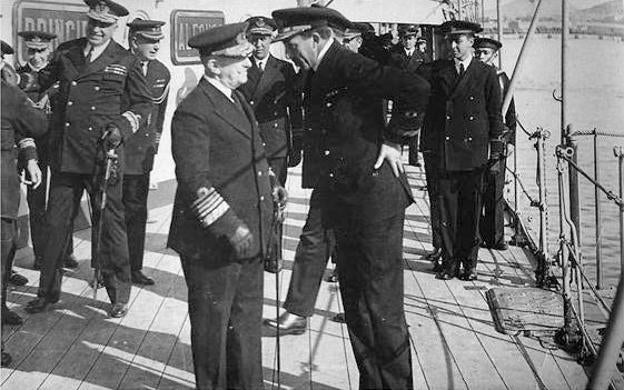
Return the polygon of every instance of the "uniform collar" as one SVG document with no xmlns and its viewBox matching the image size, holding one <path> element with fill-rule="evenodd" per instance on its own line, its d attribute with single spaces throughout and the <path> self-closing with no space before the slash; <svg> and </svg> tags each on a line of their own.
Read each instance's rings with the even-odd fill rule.
<svg viewBox="0 0 624 390">
<path fill-rule="evenodd" d="M 316 64 L 317 65 L 312 68 L 316 72 L 322 60 L 333 43 L 335 38 L 331 37 L 326 43 L 324 47 L 321 50 L 317 58 Z"/>
<path fill-rule="evenodd" d="M 457 73 L 459 73 L 459 69 L 461 63 L 462 64 L 464 65 L 464 70 L 465 72 L 468 68 L 474 57 L 471 53 L 467 58 L 463 60 L 459 60 L 455 58 L 454 59 L 454 65 Z"/>
<path fill-rule="evenodd" d="M 255 57 L 253 57 L 253 59 L 257 67 L 258 66 L 263 72 L 266 68 L 266 67 L 270 54 L 269 54 L 263 59 L 259 59 Z"/>
<path fill-rule="evenodd" d="M 218 90 L 226 96 L 230 101 L 234 102 L 233 98 L 232 97 L 232 89 L 231 89 L 227 87 L 218 79 L 214 77 L 210 77 L 204 74 L 204 78 L 212 85 Z"/>
<path fill-rule="evenodd" d="M 110 44 L 112 40 L 112 38 L 111 38 L 104 44 L 93 48 L 93 51 L 91 57 L 91 62 L 94 62 L 106 49 Z M 91 49 L 91 44 L 87 41 L 85 48 L 83 52 L 84 56 L 86 57 Z"/>
</svg>

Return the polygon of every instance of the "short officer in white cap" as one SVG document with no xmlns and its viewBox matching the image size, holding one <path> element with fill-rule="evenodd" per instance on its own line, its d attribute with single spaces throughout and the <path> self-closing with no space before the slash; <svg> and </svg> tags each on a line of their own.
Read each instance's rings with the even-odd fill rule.
<svg viewBox="0 0 624 390">
<path fill-rule="evenodd" d="M 154 280 L 142 273 L 147 219 L 148 214 L 147 205 L 150 177 L 162 132 L 169 91 L 170 73 L 166 66 L 157 59 L 160 47 L 160 42 L 164 37 L 162 27 L 166 22 L 154 20 L 145 20 L 137 18 L 128 24 L 129 29 L 129 43 L 130 49 L 140 60 L 142 72 L 146 78 L 153 97 L 153 108 L 145 126 L 141 126 L 139 130 L 125 141 L 124 149 L 126 157 L 124 170 L 123 199 L 128 239 L 132 282 L 141 285 L 154 285 Z"/>
<path fill-rule="evenodd" d="M 81 196 L 85 188 L 90 195 L 94 215 L 93 228 L 97 227 L 99 218 L 103 218 L 101 235 L 97 236 L 97 229 L 93 229 L 93 258 L 101 272 L 112 305 L 110 316 L 121 317 L 127 313 L 131 286 L 127 239 L 122 198 L 122 183 L 124 156 L 122 144 L 145 124 L 152 110 L 153 100 L 138 58 L 112 39 L 119 18 L 128 14 L 127 8 L 110 0 L 85 0 L 89 7 L 86 37 L 66 42 L 58 47 L 49 65 L 40 72 L 40 84 L 44 90 L 56 82 L 60 84 L 58 107 L 53 111 L 50 147 L 52 179 L 46 219 L 46 241 L 37 300 L 29 303 L 26 310 L 30 312 L 40 312 L 59 300 L 61 291 L 61 253 L 70 234 L 70 222 L 78 210 Z M 118 154 L 120 167 L 108 184 L 106 208 L 100 216 L 101 189 L 101 175 L 94 172 L 103 170 L 105 153 L 112 150 Z M 100 248 L 94 248 L 99 240 Z"/>
</svg>

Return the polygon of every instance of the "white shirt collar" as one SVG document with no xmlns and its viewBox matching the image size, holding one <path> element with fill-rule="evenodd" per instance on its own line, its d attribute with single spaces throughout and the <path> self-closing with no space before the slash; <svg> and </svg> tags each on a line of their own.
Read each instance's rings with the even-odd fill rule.
<svg viewBox="0 0 624 390">
<path fill-rule="evenodd" d="M 95 61 L 105 50 L 108 46 L 112 40 L 113 39 L 110 39 L 104 44 L 93 48 L 93 50 L 91 58 L 91 62 Z M 91 49 L 91 44 L 87 42 L 85 49 L 83 53 L 86 57 Z"/>
<path fill-rule="evenodd" d="M 412 56 L 414 54 L 415 50 L 416 49 L 410 49 L 412 50 L 404 48 L 404 50 L 407 56 Z"/>
<path fill-rule="evenodd" d="M 42 66 L 38 68 L 36 68 L 29 62 L 27 62 L 27 65 L 30 70 L 35 72 L 39 72 L 41 69 L 45 68 L 48 64 L 48 62 L 47 62 Z"/>
<path fill-rule="evenodd" d="M 258 59 L 255 57 L 254 56 L 254 60 L 256 64 L 260 69 L 264 71 L 270 55 L 269 53 L 264 59 Z"/>
<path fill-rule="evenodd" d="M 462 64 L 464 65 L 464 71 L 466 71 L 471 62 L 473 58 L 473 56 L 471 53 L 467 58 L 463 60 L 459 60 L 456 58 L 454 58 L 456 72 L 459 73 L 459 69 L 461 63 Z"/>
<path fill-rule="evenodd" d="M 319 54 L 316 62 L 316 66 L 312 68 L 316 72 L 322 60 L 334 41 L 334 37 L 331 37 L 326 43 L 326 44 L 322 49 Z"/>
<path fill-rule="evenodd" d="M 224 85 L 219 79 L 214 77 L 210 77 L 204 74 L 204 78 L 217 89 L 225 95 L 230 101 L 234 102 L 232 95 L 233 91 L 229 88 Z"/>
</svg>

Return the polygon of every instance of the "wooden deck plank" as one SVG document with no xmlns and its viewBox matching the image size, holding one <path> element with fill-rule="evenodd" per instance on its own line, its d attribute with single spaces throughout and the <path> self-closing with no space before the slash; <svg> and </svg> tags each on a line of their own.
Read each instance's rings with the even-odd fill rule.
<svg viewBox="0 0 624 390">
<path fill-rule="evenodd" d="M 190 321 L 187 314 L 175 344 L 167 360 L 167 364 L 156 389 L 167 390 L 195 389 L 195 380 L 193 366 L 192 353 L 190 343 Z"/>
</svg>

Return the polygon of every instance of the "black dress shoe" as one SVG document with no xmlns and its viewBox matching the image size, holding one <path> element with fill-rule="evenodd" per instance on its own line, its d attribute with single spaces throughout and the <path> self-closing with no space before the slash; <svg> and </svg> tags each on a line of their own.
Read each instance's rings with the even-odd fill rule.
<svg viewBox="0 0 624 390">
<path fill-rule="evenodd" d="M 11 355 L 3 350 L 2 349 L 1 356 L 1 366 L 3 367 L 7 367 L 11 364 L 12 360 L 12 359 Z"/>
<path fill-rule="evenodd" d="M 14 271 L 11 270 L 11 273 L 8 279 L 9 283 L 10 283 L 16 286 L 23 286 L 27 284 L 28 283 L 28 279 Z"/>
<path fill-rule="evenodd" d="M 73 269 L 75 269 L 79 267 L 79 264 L 77 260 L 73 254 L 70 254 L 65 258 L 64 263 L 64 268 Z"/>
<path fill-rule="evenodd" d="M 433 271 L 434 273 L 438 273 L 442 271 L 443 269 L 443 265 L 441 261 L 439 260 L 437 260 L 433 262 Z"/>
<path fill-rule="evenodd" d="M 495 245 L 491 246 L 491 249 L 502 251 L 508 250 L 508 245 L 507 243 L 503 241 L 504 242 L 500 242 Z"/>
<path fill-rule="evenodd" d="M 42 312 L 47 310 L 57 301 L 51 301 L 46 298 L 39 297 L 29 302 L 25 308 L 25 311 L 29 313 L 34 314 Z"/>
<path fill-rule="evenodd" d="M 476 268 L 469 268 L 463 273 L 461 279 L 465 280 L 466 281 L 472 281 L 477 280 L 478 276 L 478 274 Z"/>
<path fill-rule="evenodd" d="M 109 313 L 109 315 L 113 318 L 120 318 L 124 317 L 127 313 L 129 309 L 127 305 L 127 304 L 118 303 L 114 303 Z"/>
<path fill-rule="evenodd" d="M 448 260 L 442 263 L 442 269 L 436 274 L 436 278 L 442 280 L 450 280 L 454 278 L 459 276 L 459 263 L 454 260 Z"/>
<path fill-rule="evenodd" d="M 304 333 L 306 329 L 307 325 L 307 318 L 296 315 L 288 312 L 284 312 L 277 320 L 270 319 L 265 321 L 265 325 L 274 329 L 279 329 L 280 335 L 299 335 Z"/>
<path fill-rule="evenodd" d="M 334 269 L 331 274 L 327 277 L 326 281 L 329 282 L 334 283 L 338 282 L 338 271 L 335 269 Z"/>
<path fill-rule="evenodd" d="M 134 284 L 145 285 L 153 285 L 155 284 L 154 280 L 144 275 L 141 270 L 136 270 L 138 271 L 132 271 L 131 276 L 132 281 Z"/>
<path fill-rule="evenodd" d="M 5 306 L 5 307 L 2 308 L 1 316 L 2 314 L 2 324 L 4 324 L 14 326 L 22 325 L 23 323 L 23 319 L 16 313 Z"/>
<path fill-rule="evenodd" d="M 442 249 L 440 248 L 434 248 L 434 250 L 428 253 L 424 258 L 427 260 L 432 261 L 436 261 L 441 258 L 442 254 Z"/>
</svg>

